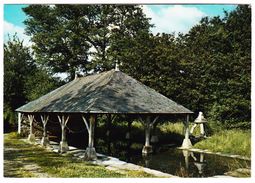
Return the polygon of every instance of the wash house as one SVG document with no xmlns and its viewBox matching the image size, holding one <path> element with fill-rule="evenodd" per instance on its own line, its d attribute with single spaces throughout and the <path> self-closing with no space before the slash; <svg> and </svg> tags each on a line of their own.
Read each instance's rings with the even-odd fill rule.
<svg viewBox="0 0 255 183">
<path fill-rule="evenodd" d="M 88 146 L 85 153 L 85 157 L 88 159 L 92 159 L 96 158 L 96 151 L 94 145 L 94 134 L 96 119 L 97 115 L 107 115 L 110 121 L 112 115 L 134 115 L 138 117 L 144 126 L 145 130 L 145 141 L 142 153 L 147 154 L 152 152 L 152 148 L 150 143 L 151 129 L 153 125 L 161 115 L 180 115 L 184 117 L 185 137 L 182 144 L 183 148 L 189 148 L 191 145 L 189 138 L 189 115 L 194 113 L 181 105 L 180 105 L 122 72 L 118 68 L 98 74 L 91 75 L 84 77 L 77 77 L 72 81 L 37 99 L 15 110 L 18 112 L 18 133 L 20 133 L 22 120 L 26 118 L 28 119 L 30 126 L 29 140 L 34 140 L 35 136 L 33 130 L 33 123 L 38 119 L 42 121 L 44 131 L 42 139 L 42 145 L 49 145 L 49 140 L 47 132 L 47 126 L 49 126 L 49 119 L 54 119 L 59 122 L 61 129 L 61 140 L 59 146 L 59 150 L 61 153 L 68 151 L 68 147 L 65 130 L 68 123 L 76 123 L 76 118 L 82 121 L 81 125 L 86 126 L 88 137 Z"/>
</svg>

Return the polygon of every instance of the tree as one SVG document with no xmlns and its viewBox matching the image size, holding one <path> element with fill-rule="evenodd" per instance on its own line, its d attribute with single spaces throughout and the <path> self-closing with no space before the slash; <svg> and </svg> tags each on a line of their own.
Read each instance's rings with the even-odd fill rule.
<svg viewBox="0 0 255 183">
<path fill-rule="evenodd" d="M 47 72 L 46 72 L 36 65 L 31 54 L 31 50 L 29 47 L 25 47 L 22 42 L 15 36 L 4 44 L 4 114 L 5 124 L 15 124 L 15 115 L 14 110 L 27 102 L 35 99 L 48 92 L 57 86 L 58 86 L 58 81 L 50 77 Z"/>
<path fill-rule="evenodd" d="M 27 78 L 36 67 L 30 54 L 29 48 L 23 46 L 23 42 L 19 40 L 15 35 L 13 39 L 4 44 L 4 104 L 10 106 L 13 111 L 18 107 L 23 104 L 27 101 L 25 94 L 24 95 L 25 89 L 25 82 Z"/>
<path fill-rule="evenodd" d="M 170 34 L 159 34 L 155 36 L 141 33 L 137 35 L 135 39 L 126 37 L 129 41 L 119 41 L 115 48 L 120 48 L 121 60 L 123 61 L 122 70 L 168 97 L 192 110 L 196 113 L 203 111 L 207 117 L 213 121 L 219 121 L 227 127 L 235 127 L 250 128 L 251 108 L 250 102 L 251 70 L 251 15 L 249 6 L 238 6 L 236 10 L 226 15 L 224 18 L 216 17 L 209 18 L 205 17 L 185 35 L 179 34 L 178 38 Z"/>
<path fill-rule="evenodd" d="M 52 6 L 46 5 L 31 5 L 22 10 L 30 17 L 25 21 L 27 34 L 31 36 L 34 43 L 34 48 L 37 59 L 48 67 L 52 69 L 52 72 L 69 72 L 70 78 L 74 78 L 74 72 L 79 69 L 86 73 L 92 69 L 95 71 L 101 71 L 112 68 L 116 54 L 108 51 L 111 46 L 113 41 L 116 41 L 115 37 L 116 33 L 124 35 L 134 36 L 138 32 L 146 29 L 148 31 L 150 26 L 147 19 L 139 6 L 133 5 L 127 5 L 123 6 L 115 5 L 56 5 Z M 118 40 L 123 39 L 119 35 Z"/>
<path fill-rule="evenodd" d="M 189 97 L 195 99 L 196 102 L 187 103 L 187 106 L 192 105 L 194 110 L 197 111 L 201 110 L 205 112 L 208 117 L 215 121 L 219 121 L 228 127 L 237 126 L 247 120 L 245 127 L 250 124 L 250 114 L 251 110 L 250 101 L 251 71 L 251 11 L 249 7 L 245 5 L 239 5 L 237 9 L 228 14 L 222 19 L 218 17 L 209 18 L 203 18 L 200 23 L 192 28 L 188 34 L 184 35 L 182 42 L 183 42 L 183 57 L 189 65 L 187 68 L 187 73 L 192 80 L 193 85 L 186 88 Z"/>
</svg>

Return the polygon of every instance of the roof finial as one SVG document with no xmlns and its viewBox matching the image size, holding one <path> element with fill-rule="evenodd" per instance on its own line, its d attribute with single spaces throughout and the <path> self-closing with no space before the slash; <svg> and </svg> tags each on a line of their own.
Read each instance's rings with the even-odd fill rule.
<svg viewBox="0 0 255 183">
<path fill-rule="evenodd" d="M 115 63 L 115 71 L 121 71 L 119 69 L 119 65 L 117 60 Z"/>
</svg>

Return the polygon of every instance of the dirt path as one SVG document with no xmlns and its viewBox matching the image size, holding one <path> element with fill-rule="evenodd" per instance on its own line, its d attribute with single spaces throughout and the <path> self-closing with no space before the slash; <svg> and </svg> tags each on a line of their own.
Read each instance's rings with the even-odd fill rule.
<svg viewBox="0 0 255 183">
<path fill-rule="evenodd" d="M 22 153 L 18 153 L 21 151 L 17 148 L 8 146 L 5 145 L 4 150 L 4 177 L 36 177 L 45 178 L 50 177 L 47 173 L 43 172 L 42 173 L 41 167 L 34 163 L 26 161 L 26 158 L 22 156 Z"/>
</svg>

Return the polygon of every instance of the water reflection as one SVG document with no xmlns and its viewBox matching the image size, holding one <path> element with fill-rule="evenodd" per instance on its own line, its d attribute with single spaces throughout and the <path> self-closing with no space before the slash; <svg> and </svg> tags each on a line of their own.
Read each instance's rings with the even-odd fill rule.
<svg viewBox="0 0 255 183">
<path fill-rule="evenodd" d="M 133 156 L 129 158 L 130 162 L 146 167 L 158 170 L 167 173 L 183 177 L 208 177 L 216 175 L 224 175 L 224 173 L 238 169 L 250 167 L 250 161 L 245 161 L 243 160 L 224 157 L 195 152 L 193 152 L 186 150 L 180 150 L 172 148 L 171 149 L 154 154 L 145 156 Z"/>
<path fill-rule="evenodd" d="M 242 160 L 206 154 L 184 150 L 179 150 L 175 148 L 170 148 L 170 146 L 154 145 L 154 153 L 143 157 L 141 151 L 144 143 L 140 142 L 133 142 L 132 139 L 116 139 L 110 138 L 110 134 L 108 138 L 102 139 L 98 138 L 96 150 L 99 153 L 101 153 L 116 157 L 121 160 L 157 170 L 167 173 L 183 177 L 208 177 L 216 175 L 224 175 L 224 173 L 242 168 L 249 168 L 251 162 Z"/>
<path fill-rule="evenodd" d="M 204 156 L 205 156 L 204 153 L 196 153 L 200 156 L 199 157 L 198 159 L 194 154 L 194 152 L 186 150 L 182 150 L 182 153 L 184 157 L 185 161 L 185 165 L 187 173 L 189 172 L 189 162 L 194 164 L 198 171 L 199 178 L 200 177 L 204 177 L 204 170 L 206 166 L 206 162 Z M 190 159 L 188 158 L 191 157 Z"/>
</svg>

